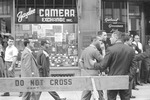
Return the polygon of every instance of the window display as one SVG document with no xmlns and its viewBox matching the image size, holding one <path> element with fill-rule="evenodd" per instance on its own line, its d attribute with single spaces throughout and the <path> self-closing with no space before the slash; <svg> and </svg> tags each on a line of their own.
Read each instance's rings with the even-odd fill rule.
<svg viewBox="0 0 150 100">
<path fill-rule="evenodd" d="M 78 58 L 78 36 L 76 32 L 77 25 L 75 24 L 16 24 L 16 45 L 21 52 L 23 49 L 23 40 L 26 38 L 31 37 L 35 40 L 34 47 L 35 54 L 40 48 L 40 41 L 44 39 L 48 40 L 50 43 L 50 47 L 48 51 L 49 51 L 50 57 L 50 63 L 52 67 L 64 67 L 68 66 L 69 67 L 73 66 L 77 66 Z"/>
</svg>

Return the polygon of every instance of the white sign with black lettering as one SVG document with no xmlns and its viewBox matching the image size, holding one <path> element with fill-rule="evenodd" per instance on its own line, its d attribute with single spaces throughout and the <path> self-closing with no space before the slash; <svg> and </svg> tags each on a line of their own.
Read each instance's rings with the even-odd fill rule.
<svg viewBox="0 0 150 100">
<path fill-rule="evenodd" d="M 91 77 L 87 76 L 84 76 L 80 77 L 49 77 L 37 78 L 33 77 L 23 78 L 1 78 L 0 81 L 0 92 L 18 92 L 35 91 L 78 91 L 89 90 L 93 90 L 92 81 L 91 83 L 91 78 L 93 78 L 95 82 L 96 89 L 99 90 L 105 90 L 105 89 L 109 90 L 124 89 L 128 89 L 129 77 L 127 76 L 99 76 Z"/>
</svg>

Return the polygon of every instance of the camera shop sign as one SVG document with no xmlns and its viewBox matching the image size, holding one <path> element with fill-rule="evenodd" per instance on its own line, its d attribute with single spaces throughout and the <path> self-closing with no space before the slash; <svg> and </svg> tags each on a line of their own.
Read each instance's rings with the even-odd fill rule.
<svg viewBox="0 0 150 100">
<path fill-rule="evenodd" d="M 123 32 L 125 32 L 125 23 L 121 22 L 117 22 L 119 21 L 118 17 L 117 19 L 107 18 L 105 18 L 105 22 L 103 24 L 103 28 L 107 33 L 111 33 L 116 30 Z"/>
<path fill-rule="evenodd" d="M 45 9 L 41 8 L 39 9 L 35 9 L 29 8 L 27 12 L 21 11 L 19 11 L 16 15 L 17 19 L 17 23 L 29 22 L 27 21 L 30 20 L 30 22 L 41 23 L 77 23 L 77 16 L 76 9 Z"/>
</svg>

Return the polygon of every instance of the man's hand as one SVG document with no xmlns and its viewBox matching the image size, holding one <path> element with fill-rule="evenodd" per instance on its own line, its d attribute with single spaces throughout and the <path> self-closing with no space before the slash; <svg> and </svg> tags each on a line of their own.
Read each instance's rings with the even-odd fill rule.
<svg viewBox="0 0 150 100">
<path fill-rule="evenodd" d="M 14 70 L 13 69 L 13 67 L 11 67 L 7 70 L 10 71 Z"/>
<path fill-rule="evenodd" d="M 105 50 L 105 46 L 103 42 L 100 44 L 100 47 L 102 51 Z"/>
<path fill-rule="evenodd" d="M 136 71 L 136 73 L 139 73 L 139 67 Z"/>
</svg>

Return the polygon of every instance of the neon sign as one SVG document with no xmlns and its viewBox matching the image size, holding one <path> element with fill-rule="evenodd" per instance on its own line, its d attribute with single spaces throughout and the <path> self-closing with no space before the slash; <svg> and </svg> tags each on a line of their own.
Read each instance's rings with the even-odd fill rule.
<svg viewBox="0 0 150 100">
<path fill-rule="evenodd" d="M 18 22 L 22 22 L 23 19 L 25 19 L 23 18 L 28 19 L 29 15 L 35 14 L 35 9 L 33 9 L 29 8 L 29 11 L 27 13 L 23 13 L 23 11 L 18 12 L 17 17 L 18 18 Z"/>
<path fill-rule="evenodd" d="M 19 23 L 28 23 L 28 20 L 24 20 L 24 19 L 28 19 L 31 21 L 29 22 L 40 23 L 77 23 L 77 13 L 76 9 L 70 8 L 71 9 L 66 8 L 68 9 L 48 9 L 50 8 L 44 9 L 43 8 L 37 9 L 33 9 L 29 8 L 28 12 L 19 11 L 16 16 L 17 18 L 16 22 L 17 21 Z M 28 17 L 31 16 L 33 17 Z"/>
</svg>

